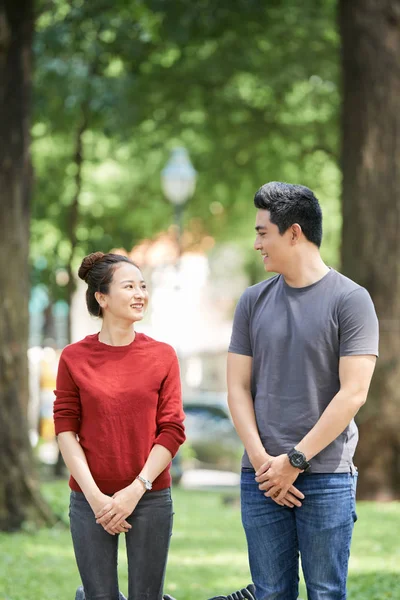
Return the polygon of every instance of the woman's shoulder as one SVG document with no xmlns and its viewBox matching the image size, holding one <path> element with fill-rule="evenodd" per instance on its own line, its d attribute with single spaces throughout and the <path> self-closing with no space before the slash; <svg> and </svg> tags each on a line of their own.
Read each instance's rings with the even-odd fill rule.
<svg viewBox="0 0 400 600">
<path fill-rule="evenodd" d="M 98 334 L 91 334 L 80 340 L 72 343 L 65 346 L 61 353 L 64 358 L 69 357 L 73 357 L 77 355 L 91 351 L 96 343 Z"/>
<path fill-rule="evenodd" d="M 148 349 L 161 355 L 169 356 L 176 355 L 176 352 L 172 345 L 165 342 L 159 341 L 143 333 L 136 332 L 137 339 L 141 344 L 146 345 Z"/>
</svg>

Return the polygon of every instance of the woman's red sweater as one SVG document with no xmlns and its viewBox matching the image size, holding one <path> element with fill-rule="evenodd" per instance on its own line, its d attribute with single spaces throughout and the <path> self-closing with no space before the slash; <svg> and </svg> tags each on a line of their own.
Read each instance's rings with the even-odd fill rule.
<svg viewBox="0 0 400 600">
<path fill-rule="evenodd" d="M 156 341 L 141 333 L 136 333 L 134 341 L 127 346 L 112 346 L 99 342 L 98 334 L 86 336 L 83 340 L 66 347 L 61 354 L 58 371 L 54 407 L 54 418 L 56 434 L 70 430 L 77 434 L 96 484 L 103 493 L 112 494 L 132 483 L 143 467 L 153 446 L 159 444 L 167 448 L 174 456 L 185 439 L 179 367 L 176 353 L 170 345 Z M 171 486 L 169 466 L 153 481 L 153 491 Z M 71 489 L 81 491 L 79 486 L 71 475 L 70 482 Z"/>
</svg>

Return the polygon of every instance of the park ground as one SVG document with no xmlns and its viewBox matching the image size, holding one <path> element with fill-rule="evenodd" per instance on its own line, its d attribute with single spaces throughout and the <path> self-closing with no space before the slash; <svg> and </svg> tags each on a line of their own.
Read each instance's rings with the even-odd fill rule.
<svg viewBox="0 0 400 600">
<path fill-rule="evenodd" d="M 173 492 L 175 516 L 165 591 L 181 600 L 204 600 L 218 593 L 226 593 L 250 583 L 244 534 L 241 526 L 238 492 L 190 491 L 177 488 Z M 28 526 L 20 533 L 0 534 L 0 600 L 73 600 L 79 577 L 75 563 L 68 528 L 68 486 L 64 480 L 43 484 L 43 492 L 61 519 L 60 524 L 51 530 L 43 529 L 36 531 Z M 400 503 L 375 503 L 359 502 L 357 509 L 359 519 L 355 528 L 350 565 L 348 600 L 400 600 L 400 545 L 397 540 L 400 529 Z M 121 538 L 119 564 L 121 590 L 127 594 L 127 567 L 123 541 Z M 300 599 L 305 600 L 307 595 L 301 583 Z"/>
</svg>

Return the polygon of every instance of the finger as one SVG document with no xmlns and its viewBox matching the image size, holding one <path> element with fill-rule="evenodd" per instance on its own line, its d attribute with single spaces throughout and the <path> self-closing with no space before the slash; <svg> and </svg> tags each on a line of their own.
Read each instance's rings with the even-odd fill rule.
<svg viewBox="0 0 400 600">
<path fill-rule="evenodd" d="M 294 486 L 290 486 L 288 491 L 301 500 L 305 498 L 305 495 L 299 490 Z"/>
<path fill-rule="evenodd" d="M 294 504 L 289 500 L 285 497 L 282 502 L 283 505 L 289 508 L 294 508 Z"/>
<path fill-rule="evenodd" d="M 96 523 L 101 524 L 101 525 L 106 524 L 111 521 L 115 514 L 111 508 L 110 510 L 101 517 L 97 519 L 96 518 Z"/>
<path fill-rule="evenodd" d="M 275 484 L 271 483 L 269 480 L 267 481 L 258 485 L 259 489 L 263 491 L 267 491 L 271 489 L 274 485 Z"/>
<path fill-rule="evenodd" d="M 110 511 L 112 508 L 112 503 L 107 503 L 99 512 L 95 514 L 96 519 L 100 518 Z"/>
<path fill-rule="evenodd" d="M 280 488 L 276 485 L 272 485 L 269 490 L 264 494 L 267 497 L 272 497 L 275 501 L 281 492 L 281 488 Z M 279 498 L 279 501 L 283 500 L 281 499 L 283 498 Z"/>
<path fill-rule="evenodd" d="M 114 530 L 118 529 L 118 533 L 126 532 L 130 530 L 128 529 L 131 529 L 131 525 L 124 519 L 118 523 L 114 529 Z"/>
<path fill-rule="evenodd" d="M 282 501 L 279 501 L 275 498 L 271 498 L 272 502 L 273 501 L 280 506 L 284 507 L 284 505 Z"/>
<path fill-rule="evenodd" d="M 282 502 L 286 495 L 288 490 L 287 488 L 283 488 L 279 490 L 279 494 L 277 491 L 276 494 L 275 494 L 278 501 Z"/>
<path fill-rule="evenodd" d="M 119 525 L 124 519 L 124 515 L 120 514 L 116 514 L 111 520 L 108 524 L 109 528 L 112 529 L 113 529 Z"/>
<path fill-rule="evenodd" d="M 270 478 L 269 470 L 266 471 L 262 473 L 258 476 L 255 477 L 255 479 L 258 483 L 266 481 Z"/>
<path fill-rule="evenodd" d="M 269 469 L 271 465 L 271 461 L 266 461 L 266 462 L 262 464 L 260 468 L 255 472 L 256 478 L 265 472 Z"/>
<path fill-rule="evenodd" d="M 284 499 L 290 502 L 294 505 L 301 508 L 302 504 L 298 498 L 293 495 L 289 492 L 288 491 Z"/>
</svg>

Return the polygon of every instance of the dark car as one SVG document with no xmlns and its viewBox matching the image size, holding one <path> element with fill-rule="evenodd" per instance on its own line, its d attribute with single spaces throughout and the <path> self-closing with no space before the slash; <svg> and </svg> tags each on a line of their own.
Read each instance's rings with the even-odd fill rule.
<svg viewBox="0 0 400 600">
<path fill-rule="evenodd" d="M 242 449 L 241 442 L 234 428 L 228 408 L 226 394 L 214 392 L 198 392 L 185 395 L 183 399 L 184 409 L 186 417 L 185 422 L 187 441 L 172 463 L 172 474 L 175 482 L 179 481 L 186 464 L 190 464 L 198 468 L 218 469 L 239 472 Z"/>
</svg>

